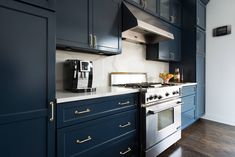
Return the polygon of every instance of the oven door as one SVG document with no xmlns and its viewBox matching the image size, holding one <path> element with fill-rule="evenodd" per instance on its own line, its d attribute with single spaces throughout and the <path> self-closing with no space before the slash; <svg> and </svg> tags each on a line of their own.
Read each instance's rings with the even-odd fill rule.
<svg viewBox="0 0 235 157">
<path fill-rule="evenodd" d="M 174 100 L 163 103 L 156 104 L 145 108 L 146 120 L 145 127 L 146 149 L 147 149 L 151 147 L 175 132 L 181 127 L 181 99 L 177 99 L 175 100 Z"/>
</svg>

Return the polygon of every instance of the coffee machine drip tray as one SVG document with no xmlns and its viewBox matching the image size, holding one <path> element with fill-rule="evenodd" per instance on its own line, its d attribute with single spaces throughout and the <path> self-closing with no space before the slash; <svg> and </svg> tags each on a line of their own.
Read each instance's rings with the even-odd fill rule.
<svg viewBox="0 0 235 157">
<path fill-rule="evenodd" d="M 91 92 L 95 92 L 96 90 L 96 88 L 76 88 L 78 89 L 73 89 L 72 92 L 76 93 L 80 93 Z"/>
</svg>

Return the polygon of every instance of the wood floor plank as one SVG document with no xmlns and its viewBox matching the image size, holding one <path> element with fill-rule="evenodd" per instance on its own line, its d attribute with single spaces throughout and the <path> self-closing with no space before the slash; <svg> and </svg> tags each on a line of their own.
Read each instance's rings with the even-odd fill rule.
<svg viewBox="0 0 235 157">
<path fill-rule="evenodd" d="M 182 139 L 174 145 L 161 154 L 160 157 L 235 157 L 235 127 L 206 120 L 200 120 L 182 132 Z"/>
</svg>

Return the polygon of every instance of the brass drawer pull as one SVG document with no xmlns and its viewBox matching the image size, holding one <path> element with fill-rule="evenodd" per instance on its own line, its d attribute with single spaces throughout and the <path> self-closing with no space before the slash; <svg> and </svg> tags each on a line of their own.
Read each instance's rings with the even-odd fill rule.
<svg viewBox="0 0 235 157">
<path fill-rule="evenodd" d="M 126 123 L 128 124 L 123 125 L 119 125 L 120 128 L 124 128 L 130 126 L 131 124 L 131 122 Z"/>
<path fill-rule="evenodd" d="M 89 109 L 85 109 L 87 110 L 81 111 L 76 110 L 74 113 L 74 114 L 78 115 L 91 112 L 91 110 Z"/>
<path fill-rule="evenodd" d="M 78 144 L 81 144 L 89 141 L 92 140 L 91 136 L 88 136 L 87 139 L 82 140 L 80 141 L 81 140 L 76 140 L 77 145 Z"/>
<path fill-rule="evenodd" d="M 130 101 L 125 101 L 127 102 L 120 102 L 117 104 L 122 105 L 126 105 L 130 104 Z"/>
<path fill-rule="evenodd" d="M 130 152 L 131 150 L 132 152 L 132 150 L 129 146 L 127 150 L 123 152 L 121 150 L 120 155 L 124 155 Z"/>
</svg>

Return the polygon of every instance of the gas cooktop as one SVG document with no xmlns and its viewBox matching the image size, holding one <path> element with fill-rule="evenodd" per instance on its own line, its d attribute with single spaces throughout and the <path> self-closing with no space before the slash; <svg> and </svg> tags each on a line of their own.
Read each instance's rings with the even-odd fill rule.
<svg viewBox="0 0 235 157">
<path fill-rule="evenodd" d="M 175 86 L 175 84 L 173 83 L 164 84 L 157 82 L 158 83 L 154 82 L 143 82 L 141 83 L 134 83 L 120 84 L 112 85 L 115 86 L 121 87 L 134 88 L 153 88 L 164 87 L 171 86 Z"/>
</svg>

